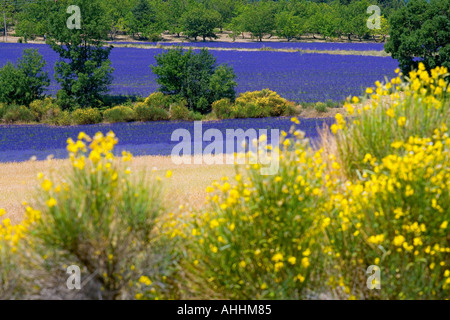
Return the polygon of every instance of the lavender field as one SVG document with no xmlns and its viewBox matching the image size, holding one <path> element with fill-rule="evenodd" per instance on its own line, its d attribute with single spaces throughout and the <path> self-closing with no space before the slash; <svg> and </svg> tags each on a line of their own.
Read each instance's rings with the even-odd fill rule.
<svg viewBox="0 0 450 320">
<path fill-rule="evenodd" d="M 118 155 L 124 150 L 131 152 L 134 156 L 155 155 L 169 156 L 178 141 L 171 142 L 171 136 L 175 129 L 185 129 L 190 132 L 192 141 L 194 141 L 194 122 L 175 121 L 167 122 L 161 122 L 105 124 L 61 127 L 42 125 L 0 125 L 0 162 L 15 162 L 26 161 L 35 156 L 37 160 L 45 160 L 50 154 L 57 158 L 67 158 L 66 143 L 68 138 L 76 139 L 81 130 L 91 136 L 98 132 L 108 133 L 111 129 L 119 138 L 119 143 L 115 151 Z M 255 129 L 259 135 L 259 129 L 266 129 L 270 140 L 270 129 L 278 129 L 288 132 L 292 125 L 289 118 L 266 118 L 264 119 L 239 119 L 205 122 L 202 125 L 203 132 L 212 128 L 220 130 L 225 138 L 227 129 Z M 305 132 L 305 136 L 313 142 L 319 137 L 317 129 L 335 122 L 331 117 L 324 119 L 303 119 L 298 128 Z M 203 142 L 203 147 L 208 146 L 212 142 Z M 235 145 L 238 151 L 241 145 Z M 225 152 L 225 145 L 226 141 L 223 140 Z"/>
<path fill-rule="evenodd" d="M 238 92 L 252 91 L 268 88 L 277 92 L 284 98 L 298 102 L 313 102 L 330 100 L 339 101 L 351 95 L 360 95 L 365 87 L 371 86 L 375 81 L 394 76 L 394 71 L 398 66 L 398 62 L 390 57 L 361 56 L 353 55 L 335 55 L 311 53 L 263 51 L 252 52 L 244 51 L 229 51 L 211 50 L 219 63 L 227 63 L 234 67 L 237 76 Z M 159 49 L 113 48 L 110 58 L 115 69 L 113 83 L 111 87 L 111 94 L 118 95 L 134 95 L 147 96 L 159 88 L 149 66 L 155 63 L 154 56 L 165 50 Z M 25 48 L 37 48 L 44 57 L 48 64 L 46 68 L 50 73 L 52 81 L 48 94 L 55 94 L 58 88 L 57 84 L 53 79 L 53 66 L 58 56 L 46 45 L 26 44 L 0 44 L 0 67 L 8 61 L 15 62 Z M 370 46 L 379 44 L 338 44 L 314 43 L 313 46 L 322 47 L 329 46 L 337 49 L 342 46 L 351 50 L 359 46 L 368 50 Z M 304 43 L 277 43 L 277 45 L 308 45 Z M 262 45 L 258 43 L 245 43 L 242 47 Z"/>
</svg>

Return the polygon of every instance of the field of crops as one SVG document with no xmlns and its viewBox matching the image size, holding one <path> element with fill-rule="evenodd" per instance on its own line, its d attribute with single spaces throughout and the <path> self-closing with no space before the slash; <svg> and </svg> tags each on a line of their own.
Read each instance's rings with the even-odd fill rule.
<svg viewBox="0 0 450 320">
<path fill-rule="evenodd" d="M 66 142 L 68 138 L 76 139 L 81 130 L 90 135 L 94 135 L 97 131 L 105 134 L 112 129 L 120 138 L 116 153 L 120 154 L 124 149 L 137 156 L 150 155 L 160 155 L 167 156 L 171 154 L 173 148 L 178 142 L 171 142 L 171 135 L 177 129 L 185 129 L 190 132 L 192 141 L 194 141 L 194 122 L 179 122 L 122 123 L 106 125 L 88 125 L 82 126 L 60 127 L 41 125 L 16 125 L 0 126 L 0 162 L 11 162 L 26 161 L 34 156 L 38 160 L 46 159 L 50 154 L 57 158 L 67 158 Z M 206 122 L 202 123 L 203 132 L 212 128 L 220 130 L 225 138 L 227 129 L 238 129 L 247 130 L 252 128 L 256 130 L 267 129 L 270 141 L 270 129 L 278 129 L 288 132 L 293 123 L 287 118 L 268 118 L 264 119 L 238 119 Z M 322 127 L 326 123 L 329 127 L 335 119 L 304 119 L 298 127 L 304 131 L 306 136 L 312 140 L 316 140 L 318 136 L 317 128 Z M 211 142 L 203 142 L 203 147 L 207 146 Z M 226 141 L 223 141 L 225 150 Z"/>
<path fill-rule="evenodd" d="M 394 70 L 398 67 L 398 62 L 390 57 L 321 54 L 311 53 L 264 51 L 228 51 L 212 50 L 219 63 L 227 63 L 233 67 L 237 77 L 237 92 L 253 91 L 268 88 L 277 92 L 286 99 L 298 102 L 313 102 L 331 100 L 340 101 L 351 95 L 360 95 L 365 87 L 371 86 L 375 81 L 394 76 Z M 147 96 L 158 89 L 156 79 L 149 66 L 155 64 L 154 56 L 164 51 L 163 49 L 115 48 L 111 54 L 112 65 L 115 69 L 111 93 L 117 95 L 136 95 Z M 57 90 L 57 85 L 53 78 L 53 67 L 58 55 L 45 45 L 21 44 L 0 44 L 0 67 L 8 61 L 15 62 L 25 48 L 37 48 L 47 61 L 47 68 L 52 79 L 50 93 L 54 94 Z M 379 44 L 336 44 L 314 43 L 311 49 L 322 47 L 351 50 L 359 46 L 371 51 L 371 47 Z M 262 44 L 254 43 L 246 43 L 241 46 L 257 46 Z M 293 45 L 310 45 L 301 43 L 286 44 L 286 46 Z"/>
</svg>

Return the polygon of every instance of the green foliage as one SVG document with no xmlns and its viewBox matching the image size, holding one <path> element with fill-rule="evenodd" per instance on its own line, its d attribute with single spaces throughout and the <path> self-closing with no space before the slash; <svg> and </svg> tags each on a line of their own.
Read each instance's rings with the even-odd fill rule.
<svg viewBox="0 0 450 320">
<path fill-rule="evenodd" d="M 37 100 L 33 101 L 30 105 L 30 109 L 33 114 L 36 121 L 46 123 L 53 122 L 54 119 L 60 117 L 62 113 L 61 109 L 52 98 L 47 98 L 43 100 Z"/>
<path fill-rule="evenodd" d="M 168 110 L 170 109 L 170 105 L 175 101 L 172 97 L 161 92 L 156 92 L 154 93 L 153 93 L 148 97 L 144 101 L 146 105 L 156 107 L 162 108 Z"/>
<path fill-rule="evenodd" d="M 72 118 L 74 123 L 78 125 L 92 124 L 96 124 L 101 122 L 102 118 L 101 114 L 99 110 L 94 108 L 86 108 L 84 109 L 78 109 L 72 112 Z"/>
<path fill-rule="evenodd" d="M 134 16 L 126 16 L 132 11 L 133 5 L 136 2 L 133 0 L 109 0 L 103 3 L 107 16 L 108 22 L 110 27 L 109 34 L 111 40 L 114 40 L 117 34 L 122 31 L 129 31 L 129 26 L 130 22 L 126 19 Z"/>
<path fill-rule="evenodd" d="M 113 41 L 118 34 L 123 32 L 132 36 L 153 41 L 159 41 L 162 32 L 167 31 L 180 37 L 182 32 L 190 38 L 202 37 L 206 38 L 215 36 L 214 28 L 226 28 L 232 32 L 228 35 L 234 39 L 245 32 L 249 32 L 258 39 L 276 34 L 289 40 L 300 35 L 314 37 L 319 34 L 326 38 L 347 36 L 350 41 L 355 37 L 360 40 L 367 39 L 369 35 L 374 37 L 381 36 L 384 41 L 388 25 L 386 21 L 395 11 L 405 6 L 406 0 L 380 0 L 375 3 L 365 0 L 321 0 L 317 1 L 297 0 L 260 1 L 246 0 L 122 0 L 95 0 L 100 2 L 108 28 L 109 37 Z M 6 9 L 7 25 L 15 25 L 15 32 L 26 41 L 46 34 L 51 29 L 49 18 L 55 10 L 52 5 L 43 1 L 0 4 Z M 369 16 L 366 12 L 368 5 L 379 4 L 383 14 L 381 30 L 369 30 L 365 25 Z"/>
<path fill-rule="evenodd" d="M 279 96 L 277 93 L 267 89 L 265 89 L 260 91 L 241 93 L 234 104 L 227 98 L 219 100 L 213 103 L 212 108 L 213 112 L 219 119 L 240 118 L 260 118 L 267 117 L 288 116 L 294 114 L 294 104 Z"/>
<path fill-rule="evenodd" d="M 243 15 L 244 29 L 249 32 L 260 41 L 262 41 L 263 37 L 268 34 L 272 34 L 276 26 L 275 22 L 274 9 L 271 2 L 261 2 L 261 3 L 249 5 L 244 11 L 242 15 Z"/>
<path fill-rule="evenodd" d="M 27 105 L 34 100 L 41 98 L 46 88 L 50 83 L 48 76 L 48 72 L 44 72 L 43 69 L 45 67 L 46 63 L 39 54 L 37 50 L 29 49 L 25 49 L 23 53 L 23 57 L 17 60 L 16 66 L 8 62 L 4 67 L 0 69 L 0 102 L 22 104 Z"/>
<path fill-rule="evenodd" d="M 217 299 L 299 299 L 306 298 L 308 294 L 318 295 L 320 291 L 320 275 L 323 270 L 324 253 L 320 248 L 320 218 L 317 214 L 317 209 L 326 200 L 326 195 L 319 191 L 325 184 L 322 174 L 323 167 L 315 162 L 316 157 L 307 142 L 298 140 L 295 151 L 281 151 L 279 169 L 275 175 L 261 175 L 260 165 L 247 166 L 243 173 L 240 169 L 234 179 L 230 178 L 222 184 L 216 183 L 206 191 L 213 193 L 209 198 L 209 205 L 203 214 L 196 215 L 191 228 L 187 233 L 191 239 L 187 263 L 192 269 L 201 284 L 198 294 L 205 298 L 205 285 L 215 293 Z"/>
<path fill-rule="evenodd" d="M 269 115 L 273 117 L 291 115 L 293 111 L 294 104 L 281 97 L 275 92 L 268 89 L 264 89 L 260 91 L 247 92 L 240 94 L 236 101 L 236 106 L 243 106 L 249 103 L 254 103 L 261 109 L 265 109 L 269 111 Z"/>
<path fill-rule="evenodd" d="M 141 121 L 155 121 L 168 120 L 169 118 L 169 112 L 165 109 L 164 108 L 153 105 L 149 105 L 145 103 L 140 102 L 135 105 L 134 109 L 136 116 L 136 120 Z"/>
<path fill-rule="evenodd" d="M 199 53 L 195 53 L 191 50 L 185 51 L 179 47 L 167 51 L 156 56 L 157 65 L 151 66 L 153 72 L 158 76 L 157 81 L 160 86 L 160 91 L 165 94 L 171 95 L 186 100 L 189 108 L 196 112 L 205 113 L 209 111 L 211 103 L 223 97 L 234 97 L 235 75 L 233 71 L 230 67 L 226 66 L 217 67 L 215 57 L 211 54 L 206 49 L 202 49 Z"/>
<path fill-rule="evenodd" d="M 129 107 L 125 106 L 116 106 L 116 107 L 109 109 L 105 110 L 103 113 L 103 117 L 104 121 L 111 123 L 122 122 L 127 122 L 134 121 L 135 119 L 135 113 L 133 109 Z"/>
<path fill-rule="evenodd" d="M 15 123 L 17 122 L 22 123 L 26 123 L 31 122 L 35 120 L 34 116 L 30 109 L 24 106 L 21 106 L 13 104 L 3 107 L 1 113 L 3 113 L 2 120 L 7 123 Z"/>
<path fill-rule="evenodd" d="M 279 37 L 285 38 L 289 41 L 299 35 L 303 33 L 302 27 L 302 22 L 300 16 L 295 16 L 293 12 L 284 11 L 277 14 L 275 18 L 276 18 L 276 32 Z"/>
<path fill-rule="evenodd" d="M 183 28 L 184 32 L 188 37 L 193 37 L 196 41 L 198 36 L 201 36 L 205 42 L 207 38 L 217 38 L 216 34 L 214 33 L 214 29 L 219 26 L 221 20 L 221 16 L 217 11 L 213 10 L 209 10 L 199 7 L 186 12 L 183 16 L 182 19 Z"/>
<path fill-rule="evenodd" d="M 402 71 L 406 74 L 412 69 L 417 68 L 419 61 L 423 62 L 428 70 L 440 65 L 450 67 L 450 2 L 446 0 L 432 0 L 428 2 L 424 0 L 410 0 L 406 7 L 400 9 L 392 15 L 389 22 L 390 26 L 390 36 L 389 40 L 385 46 L 385 50 L 398 60 Z"/>
<path fill-rule="evenodd" d="M 233 104 L 228 98 L 224 98 L 217 101 L 215 101 L 212 105 L 212 111 L 216 116 L 216 117 L 220 119 L 223 119 L 232 118 Z"/>
<path fill-rule="evenodd" d="M 131 11 L 127 16 L 129 31 L 134 35 L 138 35 L 139 38 L 146 39 L 150 37 L 158 37 L 163 30 L 161 25 L 157 18 L 156 11 L 152 4 L 147 0 L 139 0 L 135 7 Z"/>
<path fill-rule="evenodd" d="M 327 104 L 326 104 L 322 102 L 319 102 L 315 104 L 315 107 L 314 107 L 317 112 L 322 113 L 326 112 L 327 110 Z"/>
<path fill-rule="evenodd" d="M 187 105 L 185 101 L 180 101 L 182 102 L 175 103 L 171 105 L 170 110 L 170 119 L 173 120 L 187 120 L 185 121 L 193 120 L 192 117 L 191 111 L 187 108 Z"/>
<path fill-rule="evenodd" d="M 98 105 L 102 93 L 107 92 L 112 80 L 112 71 L 111 64 L 108 58 L 112 47 L 104 47 L 103 39 L 107 37 L 109 28 L 107 16 L 99 0 L 80 0 L 72 1 L 64 0 L 51 4 L 53 9 L 49 16 L 48 42 L 54 51 L 59 54 L 60 59 L 55 66 L 55 78 L 61 86 L 61 106 L 65 109 L 74 109 L 77 105 L 84 107 Z M 61 26 L 66 26 L 67 15 L 66 10 L 69 5 L 78 5 L 82 13 L 81 29 L 71 29 Z"/>
<path fill-rule="evenodd" d="M 41 211 L 41 217 L 34 226 L 32 234 L 48 251 L 56 253 L 49 258 L 58 261 L 76 261 L 80 267 L 84 267 L 103 288 L 101 295 L 105 299 L 130 298 L 130 282 L 137 281 L 140 274 L 156 268 L 155 257 L 161 259 L 161 251 L 155 245 L 155 241 L 158 237 L 158 230 L 155 230 L 156 220 L 163 211 L 161 200 L 161 184 L 149 182 L 147 175 L 132 176 L 125 165 L 132 157 L 127 153 L 116 161 L 113 154 L 113 147 L 118 142 L 111 131 L 105 138 L 100 132 L 94 137 L 88 154 L 86 145 L 91 140 L 85 135 L 80 135 L 78 144 L 70 140 L 68 146 L 73 166 L 65 172 L 64 182 L 59 185 L 50 177 L 42 178 L 42 188 L 38 194 L 36 207 Z"/>
</svg>

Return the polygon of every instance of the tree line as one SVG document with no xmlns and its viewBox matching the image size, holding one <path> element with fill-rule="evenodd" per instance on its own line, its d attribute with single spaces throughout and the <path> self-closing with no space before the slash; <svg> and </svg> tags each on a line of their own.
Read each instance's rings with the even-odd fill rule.
<svg viewBox="0 0 450 320">
<path fill-rule="evenodd" d="M 194 40 L 217 39 L 217 34 L 227 29 L 230 38 L 249 37 L 260 40 L 276 36 L 288 41 L 305 36 L 324 39 L 341 38 L 362 40 L 376 35 L 385 38 L 389 30 L 388 18 L 394 12 L 405 5 L 405 0 L 281 0 L 277 1 L 267 0 L 256 1 L 252 0 L 100 0 L 101 6 L 106 15 L 105 19 L 108 27 L 108 39 L 113 40 L 120 34 L 127 34 L 137 39 L 159 41 L 163 32 L 178 36 L 182 35 Z M 47 34 L 50 27 L 48 18 L 51 13 L 53 0 L 0 0 L 0 9 L 6 11 L 7 24 L 14 29 L 17 35 L 26 41 Z M 381 7 L 381 29 L 371 30 L 367 28 L 366 21 L 371 16 L 367 12 L 367 8 L 375 4 Z"/>
</svg>

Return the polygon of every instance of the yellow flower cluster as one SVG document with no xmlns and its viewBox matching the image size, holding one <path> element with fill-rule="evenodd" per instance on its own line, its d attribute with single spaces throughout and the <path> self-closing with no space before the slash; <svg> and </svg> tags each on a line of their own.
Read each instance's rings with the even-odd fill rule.
<svg viewBox="0 0 450 320">
<path fill-rule="evenodd" d="M 322 150 L 313 150 L 300 132 L 292 129 L 293 139 L 283 138 L 281 142 L 282 148 L 274 148 L 271 155 L 280 157 L 280 169 L 276 176 L 261 176 L 258 165 L 246 165 L 245 175 L 238 172 L 233 180 L 227 177 L 215 182 L 205 190 L 209 193 L 207 200 L 212 209 L 194 218 L 195 222 L 188 237 L 193 237 L 197 246 L 192 257 L 193 265 L 206 269 L 205 273 L 210 276 L 213 284 L 226 291 L 234 298 L 249 296 L 261 298 L 268 297 L 271 291 L 278 290 L 277 295 L 284 298 L 302 297 L 305 286 L 315 269 L 312 261 L 317 259 L 317 243 L 314 239 L 321 232 L 322 216 L 317 215 L 315 205 L 325 198 L 323 186 L 332 184 L 330 176 L 325 174 L 326 164 L 322 159 Z M 292 118 L 293 123 L 299 123 L 298 118 Z M 281 290 L 281 284 L 286 287 Z"/>
<path fill-rule="evenodd" d="M 332 251 L 345 253 L 342 257 L 341 271 L 352 268 L 357 269 L 360 262 L 370 265 L 374 261 L 381 262 L 385 267 L 385 281 L 391 283 L 402 283 L 405 276 L 411 282 L 411 286 L 418 285 L 425 277 L 433 297 L 439 289 L 442 292 L 450 288 L 450 280 L 444 276 L 450 265 L 450 246 L 447 238 L 450 209 L 450 138 L 447 126 L 443 125 L 429 138 L 411 137 L 405 141 L 395 141 L 395 147 L 404 154 L 394 154 L 384 157 L 379 163 L 371 162 L 371 167 L 361 180 L 344 182 L 343 187 L 337 186 L 326 206 L 327 211 L 335 213 L 330 217 L 332 222 L 327 227 L 328 233 L 333 240 L 331 244 Z M 408 269 L 402 269 L 404 273 L 399 281 L 394 265 L 409 265 Z M 350 287 L 353 281 L 350 276 L 347 280 Z M 372 155 L 365 155 L 368 160 L 372 159 Z M 424 276 L 415 279 L 419 273 Z M 427 294 L 423 288 L 422 294 Z M 341 233 L 343 237 L 336 236 Z"/>
<path fill-rule="evenodd" d="M 12 252 L 16 252 L 19 244 L 20 240 L 25 238 L 30 227 L 36 220 L 40 219 L 40 211 L 34 210 L 30 207 L 26 206 L 26 212 L 25 219 L 18 224 L 13 224 L 9 218 L 6 218 L 0 221 L 0 249 L 2 249 L 2 244 L 6 245 L 8 249 Z M 0 219 L 5 215 L 6 215 L 6 211 L 4 209 L 0 209 Z"/>
</svg>

